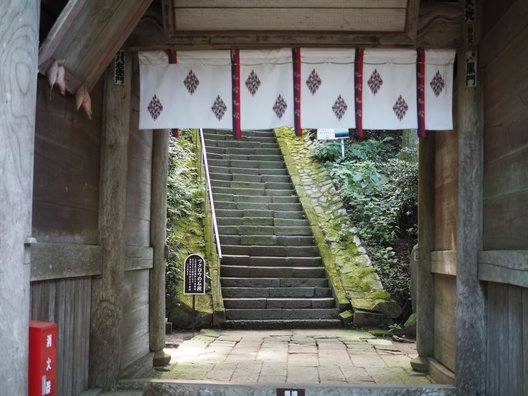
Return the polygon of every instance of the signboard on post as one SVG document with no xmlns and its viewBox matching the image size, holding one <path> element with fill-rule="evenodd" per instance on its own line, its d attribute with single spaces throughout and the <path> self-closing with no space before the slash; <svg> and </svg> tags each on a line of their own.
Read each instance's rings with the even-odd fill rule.
<svg viewBox="0 0 528 396">
<path fill-rule="evenodd" d="M 329 140 L 342 139 L 349 138 L 349 133 L 348 129 L 334 129 L 321 128 L 317 129 L 317 139 L 320 140 Z"/>
<path fill-rule="evenodd" d="M 53 396 L 57 393 L 55 389 L 56 383 L 57 343 L 57 324 L 37 321 L 30 321 L 29 334 L 29 356 L 28 379 L 28 396 Z"/>
<path fill-rule="evenodd" d="M 200 255 L 196 254 L 191 254 L 185 259 L 184 268 L 184 294 L 189 295 L 205 295 L 205 260 Z"/>
</svg>

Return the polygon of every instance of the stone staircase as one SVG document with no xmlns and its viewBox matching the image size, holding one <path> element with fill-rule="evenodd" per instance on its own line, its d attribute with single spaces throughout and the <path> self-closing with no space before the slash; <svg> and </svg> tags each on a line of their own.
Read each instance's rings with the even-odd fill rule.
<svg viewBox="0 0 528 396">
<path fill-rule="evenodd" d="M 318 250 L 314 243 L 311 228 L 305 216 L 290 179 L 273 131 L 245 132 L 242 141 L 234 140 L 229 131 L 205 130 L 204 134 L 223 257 L 221 264 L 221 283 L 226 313 L 226 327 L 236 328 L 339 327 L 341 322 L 337 318 L 338 312 Z"/>
</svg>

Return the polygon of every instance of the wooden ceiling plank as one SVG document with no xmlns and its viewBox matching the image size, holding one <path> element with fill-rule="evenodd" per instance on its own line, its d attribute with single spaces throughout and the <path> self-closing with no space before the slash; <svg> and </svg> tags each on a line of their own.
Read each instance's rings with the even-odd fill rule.
<svg viewBox="0 0 528 396">
<path fill-rule="evenodd" d="M 406 9 L 357 10 L 337 9 L 321 9 L 316 12 L 312 9 L 299 9 L 295 10 L 259 9 L 246 10 L 238 9 L 210 9 L 181 9 L 177 11 L 176 20 L 176 32 L 185 31 L 211 31 L 264 30 L 268 31 L 279 30 L 283 31 L 292 30 L 349 31 L 354 32 L 368 31 L 379 32 L 403 32 L 405 28 Z"/>
<path fill-rule="evenodd" d="M 417 33 L 419 16 L 420 4 L 420 0 L 408 0 L 407 14 L 406 19 L 406 26 L 405 30 L 411 40 L 415 42 L 417 37 Z"/>
<path fill-rule="evenodd" d="M 324 1 L 318 0 L 267 0 L 264 2 L 261 0 L 171 0 L 175 8 L 220 8 L 224 7 L 235 8 L 244 8 L 249 7 L 264 8 L 304 8 L 308 7 L 313 8 L 407 8 L 407 0 L 328 0 Z"/>
<path fill-rule="evenodd" d="M 53 57 L 56 50 L 81 12 L 87 0 L 69 0 L 56 22 L 53 26 L 46 39 L 39 50 L 39 69 L 41 73 L 46 73 L 47 67 L 43 70 L 41 69 L 41 65 L 48 61 Z"/>
</svg>

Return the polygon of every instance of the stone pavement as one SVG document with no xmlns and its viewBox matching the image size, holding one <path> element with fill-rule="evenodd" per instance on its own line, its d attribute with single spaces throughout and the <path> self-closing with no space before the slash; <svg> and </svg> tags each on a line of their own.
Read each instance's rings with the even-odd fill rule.
<svg viewBox="0 0 528 396">
<path fill-rule="evenodd" d="M 432 383 L 430 377 L 413 371 L 410 366 L 410 359 L 416 355 L 414 344 L 396 343 L 387 339 L 377 338 L 364 331 L 344 329 L 276 330 L 214 330 L 208 329 L 202 331 L 195 337 L 182 343 L 177 349 L 167 347 L 166 351 L 172 355 L 171 364 L 166 368 L 151 371 L 147 377 L 161 379 L 173 379 L 185 381 L 199 381 L 232 384 L 260 384 L 383 385 L 419 385 Z"/>
</svg>

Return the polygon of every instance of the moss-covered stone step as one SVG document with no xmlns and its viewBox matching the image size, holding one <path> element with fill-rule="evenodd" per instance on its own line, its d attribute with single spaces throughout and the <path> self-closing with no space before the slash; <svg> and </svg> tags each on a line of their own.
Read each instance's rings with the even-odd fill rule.
<svg viewBox="0 0 528 396">
<path fill-rule="evenodd" d="M 235 245 L 222 245 L 222 253 L 228 255 L 250 255 L 255 256 L 288 257 L 315 257 L 319 256 L 319 250 L 313 246 L 259 246 L 249 245 L 245 246 Z"/>
<path fill-rule="evenodd" d="M 253 218 L 273 218 L 277 220 L 282 219 L 304 219 L 304 215 L 302 212 L 289 210 L 272 210 L 265 208 L 261 207 L 257 209 L 222 209 L 216 210 L 217 217 L 238 217 L 250 219 Z M 288 223 L 278 224 L 278 223 L 274 225 L 294 225 Z"/>
<path fill-rule="evenodd" d="M 225 158 L 221 159 L 209 159 L 208 164 L 212 167 L 221 167 L 240 168 L 244 169 L 248 168 L 253 169 L 284 169 L 285 165 L 282 161 L 263 161 L 243 160 Z"/>
<path fill-rule="evenodd" d="M 310 309 L 333 308 L 335 307 L 335 303 L 334 299 L 329 297 L 309 298 L 224 298 L 224 305 L 226 309 L 287 309 Z"/>
<path fill-rule="evenodd" d="M 219 229 L 219 233 L 223 235 L 274 235 L 281 236 L 279 235 L 288 236 L 312 236 L 312 229 L 308 226 L 279 226 L 245 225 L 220 225 Z"/>
<path fill-rule="evenodd" d="M 234 265 L 257 266 L 286 266 L 309 267 L 322 267 L 322 261 L 320 257 L 279 257 L 259 256 L 237 255 L 223 255 L 222 260 L 221 259 L 222 265 Z"/>
<path fill-rule="evenodd" d="M 290 197 L 295 196 L 295 192 L 292 188 L 282 189 L 260 189 L 242 188 L 238 187 L 234 188 L 218 187 L 214 189 L 213 196 L 220 194 L 235 196 L 246 196 L 250 195 L 255 196 L 283 196 Z"/>
<path fill-rule="evenodd" d="M 308 221 L 304 219 L 281 219 L 279 218 L 275 219 L 272 217 L 254 217 L 250 218 L 230 217 L 217 217 L 217 222 L 219 226 L 238 226 L 242 225 L 257 226 L 264 226 L 297 227 L 309 227 L 310 225 Z"/>
<path fill-rule="evenodd" d="M 292 203 L 298 203 L 297 197 L 289 195 L 279 196 L 267 195 L 239 195 L 223 194 L 213 193 L 214 202 L 234 202 L 257 203 L 285 203 L 283 204 Z"/>
<path fill-rule="evenodd" d="M 274 320 L 279 319 L 283 320 L 300 319 L 333 319 L 337 318 L 338 312 L 338 308 L 328 308 L 324 309 L 226 309 L 226 316 L 227 320 Z"/>
<path fill-rule="evenodd" d="M 280 149 L 270 148 L 265 148 L 255 147 L 251 148 L 247 147 L 219 147 L 211 146 L 207 148 L 207 152 L 208 156 L 215 154 L 239 154 L 250 155 L 254 154 L 263 155 L 281 155 Z"/>
<path fill-rule="evenodd" d="M 329 287 L 327 278 L 266 278 L 234 277 L 221 277 L 221 281 L 222 287 L 235 287 L 258 288 L 288 288 L 292 287 L 325 288 Z"/>
<path fill-rule="evenodd" d="M 287 174 L 275 175 L 246 174 L 219 173 L 211 173 L 211 182 L 219 180 L 226 181 L 242 182 L 263 183 L 290 183 L 290 179 Z"/>
<path fill-rule="evenodd" d="M 273 135 L 259 134 L 253 134 L 251 135 L 245 135 L 241 141 L 248 143 L 249 142 L 253 142 L 272 143 L 277 141 Z M 241 140 L 235 140 L 232 135 L 226 134 L 216 134 L 212 133 L 204 132 L 204 137 L 207 142 L 218 141 L 223 141 L 236 142 Z"/>
<path fill-rule="evenodd" d="M 283 246 L 287 247 L 300 246 L 314 246 L 313 236 L 295 236 L 285 235 L 281 236 L 273 235 L 220 235 L 220 243 L 228 245 L 237 245 L 246 246 L 250 245 L 271 246 Z"/>
<path fill-rule="evenodd" d="M 223 287 L 222 292 L 224 299 L 227 298 L 297 298 L 332 297 L 331 288 L 313 287 L 281 287 L 273 288 L 269 287 L 265 288 L 259 287 Z"/>
<path fill-rule="evenodd" d="M 267 176 L 287 176 L 287 170 L 284 168 L 267 168 L 245 167 L 238 167 L 214 166 L 210 164 L 209 169 L 212 180 L 218 178 L 218 174 L 246 175 Z"/>
<path fill-rule="evenodd" d="M 266 278 L 270 277 L 281 278 L 325 278 L 325 272 L 323 267 L 278 267 L 244 266 L 236 265 L 238 266 L 222 265 L 221 268 L 221 277 L 239 277 L 246 278 L 250 277 L 259 278 Z"/>
<path fill-rule="evenodd" d="M 241 210 L 250 209 L 259 210 L 282 211 L 301 211 L 302 207 L 300 203 L 262 203 L 240 202 L 227 202 L 219 201 L 215 203 L 215 208 L 222 209 L 236 209 Z"/>
<path fill-rule="evenodd" d="M 225 322 L 222 326 L 222 328 L 229 329 L 243 329 L 247 330 L 258 329 L 256 330 L 273 329 L 331 329 L 342 328 L 342 324 L 340 320 L 336 319 L 311 319 L 307 320 L 299 319 L 286 319 L 282 320 L 278 319 L 279 320 L 230 320 Z"/>
<path fill-rule="evenodd" d="M 242 139 L 246 139 L 252 136 L 274 136 L 273 130 L 244 130 L 242 133 Z M 233 136 L 232 130 L 218 129 L 204 129 L 203 131 L 204 135 L 220 135 Z"/>
</svg>

